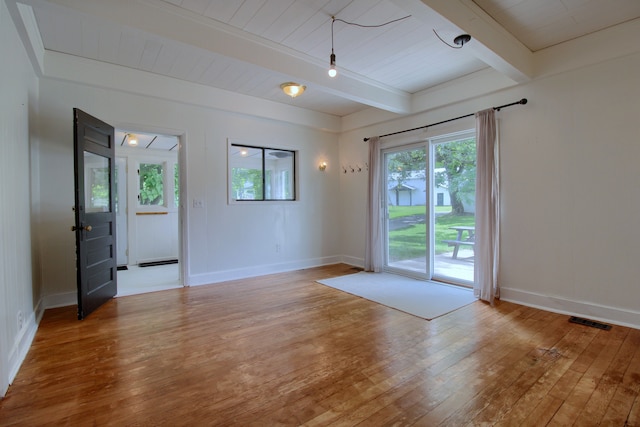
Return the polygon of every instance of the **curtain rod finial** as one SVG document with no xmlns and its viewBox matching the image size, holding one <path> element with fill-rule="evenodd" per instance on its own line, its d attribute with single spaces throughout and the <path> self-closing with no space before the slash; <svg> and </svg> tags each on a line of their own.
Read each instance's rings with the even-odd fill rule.
<svg viewBox="0 0 640 427">
<path fill-rule="evenodd" d="M 526 98 L 522 98 L 519 103 L 523 105 L 527 104 L 528 100 Z"/>
</svg>

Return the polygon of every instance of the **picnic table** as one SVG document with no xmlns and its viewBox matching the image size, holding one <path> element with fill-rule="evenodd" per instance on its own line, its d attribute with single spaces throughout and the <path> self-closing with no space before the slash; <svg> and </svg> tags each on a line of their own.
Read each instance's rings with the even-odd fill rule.
<svg viewBox="0 0 640 427">
<path fill-rule="evenodd" d="M 443 240 L 443 242 L 448 244 L 449 246 L 453 246 L 454 248 L 452 256 L 453 259 L 457 259 L 459 247 L 464 245 L 469 246 L 473 249 L 475 244 L 475 226 L 454 226 L 449 228 L 457 231 L 457 236 L 455 240 Z M 465 239 L 464 235 L 465 231 L 467 233 L 467 237 Z"/>
</svg>

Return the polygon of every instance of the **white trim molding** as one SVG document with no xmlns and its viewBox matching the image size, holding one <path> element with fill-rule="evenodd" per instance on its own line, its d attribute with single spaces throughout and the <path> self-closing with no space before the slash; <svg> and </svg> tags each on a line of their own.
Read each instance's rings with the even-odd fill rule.
<svg viewBox="0 0 640 427">
<path fill-rule="evenodd" d="M 640 329 L 640 312 L 636 311 L 600 305 L 584 301 L 574 301 L 560 297 L 539 294 L 531 292 L 510 288 L 506 288 L 502 287 L 500 290 L 501 300 L 536 308 L 557 313 L 588 318 L 589 319 L 633 328 Z"/>
<path fill-rule="evenodd" d="M 342 259 L 338 256 L 327 257 L 308 259 L 275 264 L 262 265 L 250 267 L 219 271 L 216 272 L 189 276 L 186 282 L 186 286 L 197 286 L 253 277 L 286 272 L 340 263 Z"/>
<path fill-rule="evenodd" d="M 48 295 L 44 297 L 44 308 L 46 309 L 76 305 L 77 303 L 77 292 L 68 292 L 64 293 L 60 293 L 56 294 Z"/>
<path fill-rule="evenodd" d="M 31 346 L 44 312 L 43 300 L 41 299 L 34 310 L 26 320 L 23 327 L 19 332 L 13 345 L 9 353 L 8 361 L 9 367 L 9 374 L 8 381 L 10 385 L 15 378 Z"/>
</svg>

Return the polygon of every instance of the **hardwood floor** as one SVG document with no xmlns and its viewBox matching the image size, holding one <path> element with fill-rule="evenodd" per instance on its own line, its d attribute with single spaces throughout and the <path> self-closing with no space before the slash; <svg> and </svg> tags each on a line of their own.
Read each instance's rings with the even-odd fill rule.
<svg viewBox="0 0 640 427">
<path fill-rule="evenodd" d="M 430 322 L 319 284 L 315 280 L 356 272 L 344 264 L 256 278 L 114 299 L 82 321 L 76 321 L 75 307 L 47 310 L 25 362 L 0 407 L 0 425 L 221 425 L 226 426 L 319 425 L 414 425 L 585 426 L 589 425 L 640 426 L 640 330 L 614 326 L 609 332 L 570 323 L 566 316 L 504 302 L 493 308 L 479 301 Z"/>
</svg>

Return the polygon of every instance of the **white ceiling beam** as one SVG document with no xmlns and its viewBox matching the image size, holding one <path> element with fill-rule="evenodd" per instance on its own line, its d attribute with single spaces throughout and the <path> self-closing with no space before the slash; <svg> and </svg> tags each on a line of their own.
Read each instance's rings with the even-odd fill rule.
<svg viewBox="0 0 640 427">
<path fill-rule="evenodd" d="M 43 74 L 45 49 L 40 36 L 35 16 L 32 8 L 28 5 L 18 3 L 14 1 L 7 1 L 7 7 L 33 67 L 36 74 L 41 77 Z"/>
<path fill-rule="evenodd" d="M 428 17 L 435 12 L 472 37 L 472 41 L 464 45 L 464 49 L 468 51 L 491 67 L 518 83 L 523 83 L 531 80 L 534 75 L 533 53 L 471 0 L 391 0 L 396 4 L 419 19 L 423 18 L 424 22 L 430 22 Z"/>
<path fill-rule="evenodd" d="M 190 12 L 166 2 L 154 0 L 47 0 L 47 2 L 72 9 L 106 21 L 144 31 L 162 38 L 174 40 L 296 78 L 301 83 L 346 99 L 399 114 L 409 113 L 412 98 L 408 93 L 378 84 L 354 73 L 341 72 L 337 78 L 332 79 L 327 76 L 329 56 L 326 63 L 320 63 L 317 59 L 244 32 L 233 27 Z M 25 3 L 38 3 L 44 0 L 25 0 Z"/>
<path fill-rule="evenodd" d="M 211 87 L 198 85 L 190 82 L 107 63 L 52 51 L 45 51 L 45 77 L 56 80 L 72 82 L 76 84 L 133 94 L 154 97 L 188 105 L 228 111 L 290 123 L 335 133 L 340 131 L 341 121 L 339 117 L 324 113 L 304 109 L 289 105 Z"/>
</svg>

